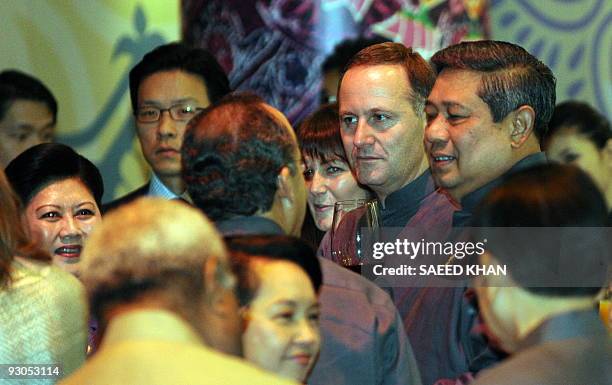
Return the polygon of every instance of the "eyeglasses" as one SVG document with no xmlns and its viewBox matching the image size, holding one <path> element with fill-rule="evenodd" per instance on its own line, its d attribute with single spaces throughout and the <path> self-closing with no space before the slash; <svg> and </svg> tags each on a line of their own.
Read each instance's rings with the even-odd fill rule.
<svg viewBox="0 0 612 385">
<path fill-rule="evenodd" d="M 178 104 L 165 109 L 152 106 L 146 106 L 138 108 L 136 112 L 136 117 L 139 122 L 144 123 L 150 123 L 159 121 L 163 112 L 168 111 L 172 119 L 176 121 L 188 121 L 204 108 L 201 108 L 186 104 Z"/>
</svg>

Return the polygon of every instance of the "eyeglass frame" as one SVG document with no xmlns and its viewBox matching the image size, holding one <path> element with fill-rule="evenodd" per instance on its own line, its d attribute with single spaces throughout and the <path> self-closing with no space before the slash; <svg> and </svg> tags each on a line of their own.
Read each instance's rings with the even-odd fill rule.
<svg viewBox="0 0 612 385">
<path fill-rule="evenodd" d="M 180 103 L 172 105 L 168 108 L 161 108 L 154 106 L 146 106 L 138 107 L 134 114 L 136 119 L 140 123 L 155 123 L 160 121 L 162 116 L 164 112 L 168 112 L 172 120 L 182 122 L 186 122 L 195 116 L 201 111 L 205 109 L 205 108 L 193 106 L 189 104 L 185 103 Z M 172 111 L 178 107 L 193 107 L 194 111 L 193 116 L 187 119 L 177 119 Z M 139 114 L 140 110 L 144 108 L 149 109 L 158 110 L 159 112 L 157 119 L 153 120 L 142 120 Z"/>
</svg>

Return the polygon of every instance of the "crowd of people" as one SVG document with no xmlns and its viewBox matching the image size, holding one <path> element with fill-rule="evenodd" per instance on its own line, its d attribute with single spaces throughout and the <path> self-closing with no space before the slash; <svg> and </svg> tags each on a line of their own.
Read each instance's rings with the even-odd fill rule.
<svg viewBox="0 0 612 385">
<path fill-rule="evenodd" d="M 117 384 L 308 384 L 312 385 L 589 384 L 612 384 L 611 312 L 600 319 L 597 306 L 610 284 L 610 244 L 605 242 L 612 212 L 612 130 L 606 117 L 585 103 L 570 100 L 556 106 L 555 76 L 547 66 L 518 45 L 497 41 L 465 42 L 442 49 L 428 61 L 402 43 L 359 41 L 354 52 L 346 44 L 324 67 L 323 105 L 293 129 L 283 113 L 252 92 L 233 92 L 222 68 L 208 51 L 178 43 L 164 44 L 147 53 L 128 75 L 136 133 L 152 176 L 143 187 L 103 204 L 104 180 L 93 163 L 66 145 L 53 142 L 58 106 L 51 92 L 36 78 L 13 69 L 0 73 L 0 328 L 0 383 Z M 597 228 L 603 231 L 558 248 L 538 241 L 519 248 L 511 230 L 475 259 L 480 266 L 506 265 L 508 274 L 455 281 L 451 286 L 398 284 L 381 285 L 334 262 L 333 249 L 339 241 L 357 250 L 356 237 L 365 212 L 356 209 L 334 224 L 334 204 L 346 200 L 377 201 L 381 226 L 398 239 L 413 233 L 432 234 L 451 242 L 469 234 L 494 240 L 497 228 Z M 542 273 L 571 265 L 572 281 L 545 281 Z M 42 375 L 20 370 L 37 366 L 59 367 Z M 442 264 L 453 267 L 460 263 L 452 256 Z"/>
</svg>

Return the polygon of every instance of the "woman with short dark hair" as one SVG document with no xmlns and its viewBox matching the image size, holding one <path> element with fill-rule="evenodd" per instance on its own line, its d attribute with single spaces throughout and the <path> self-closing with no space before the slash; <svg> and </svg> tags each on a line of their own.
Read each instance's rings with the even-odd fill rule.
<svg viewBox="0 0 612 385">
<path fill-rule="evenodd" d="M 101 218 L 100 207 L 104 188 L 101 175 L 95 165 L 66 145 L 54 143 L 44 143 L 26 150 L 10 162 L 6 169 L 7 178 L 23 204 L 23 212 L 27 226 L 33 239 L 52 256 L 54 263 L 74 274 L 78 274 L 78 265 L 83 244 L 88 235 Z"/>
<path fill-rule="evenodd" d="M 323 233 L 331 229 L 335 202 L 356 199 L 367 199 L 371 197 L 371 191 L 358 183 L 349 165 L 343 146 L 340 133 L 340 124 L 337 104 L 328 104 L 322 106 L 307 118 L 300 126 L 297 135 L 304 162 L 304 173 L 308 194 L 308 205 L 310 216 L 306 220 L 303 230 L 303 238 L 310 241 L 316 248 L 322 237 Z M 317 229 L 312 229 L 314 223 Z"/>
<path fill-rule="evenodd" d="M 238 278 L 238 295 L 245 325 L 242 337 L 244 358 L 248 361 L 266 370 L 299 382 L 305 382 L 318 356 L 321 341 L 319 327 L 319 312 L 318 295 L 322 280 L 321 268 L 312 248 L 300 239 L 282 235 L 232 236 L 227 241 L 232 260 L 232 267 Z"/>
<path fill-rule="evenodd" d="M 77 279 L 51 264 L 51 257 L 45 252 L 29 241 L 26 232 L 22 226 L 17 197 L 11 189 L 3 171 L 0 170 L 0 344 L 0 363 L 20 365 L 33 364 L 48 364 L 52 374 L 59 376 L 53 368 L 54 364 L 60 364 L 64 375 L 69 374 L 80 366 L 85 360 L 87 330 L 86 323 L 87 314 L 83 288 Z"/>
</svg>

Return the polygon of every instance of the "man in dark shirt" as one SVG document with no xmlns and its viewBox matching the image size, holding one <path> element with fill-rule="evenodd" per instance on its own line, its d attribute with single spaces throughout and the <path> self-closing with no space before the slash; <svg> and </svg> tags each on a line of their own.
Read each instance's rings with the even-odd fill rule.
<svg viewBox="0 0 612 385">
<path fill-rule="evenodd" d="M 413 227 L 427 233 L 443 234 L 453 226 L 466 226 L 475 205 L 485 193 L 501 181 L 502 174 L 546 160 L 538 145 L 555 103 L 554 78 L 550 70 L 521 48 L 511 44 L 494 42 L 471 42 L 449 47 L 437 53 L 432 59 L 438 73 L 434 86 L 426 95 L 425 114 L 425 144 L 432 174 L 438 186 L 446 190 L 456 203 L 460 202 L 462 209 L 458 211 L 444 201 L 442 194 L 420 187 L 427 171 L 415 178 L 421 171 L 419 159 L 420 142 L 406 133 L 400 137 L 413 145 L 401 148 L 400 140 L 389 141 L 402 125 L 401 115 L 394 111 L 406 91 L 401 91 L 401 77 L 392 77 L 391 54 L 385 53 L 386 65 L 376 63 L 378 47 L 374 46 L 359 53 L 349 66 L 342 79 L 339 95 L 342 133 L 346 151 L 360 181 L 374 190 L 383 204 L 382 225 Z M 393 287 L 393 294 L 418 360 L 424 383 L 429 384 L 445 378 L 453 379 L 486 367 L 497 359 L 480 333 L 471 333 L 478 325 L 478 314 L 462 287 L 443 288 L 429 287 L 415 288 Z M 418 103 L 414 107 L 414 115 L 408 121 L 416 128 L 420 111 Z M 331 247 L 328 241 L 320 247 L 329 257 Z M 414 63 L 406 73 L 422 74 Z M 413 85 L 411 95 L 418 95 L 419 87 Z M 411 81 L 420 77 L 408 76 Z"/>
<path fill-rule="evenodd" d="M 423 110 L 425 101 L 435 81 L 435 76 L 431 68 L 421 56 L 399 43 L 382 43 L 365 48 L 351 59 L 341 79 L 338 96 L 342 141 L 350 164 L 359 182 L 373 190 L 381 204 L 382 226 L 404 226 L 419 210 L 423 201 L 433 194 L 441 201 L 448 201 L 445 196 L 436 192 L 422 143 L 425 122 Z M 448 203 L 449 211 L 453 207 Z"/>
<path fill-rule="evenodd" d="M 546 385 L 559 384 L 612 384 L 612 344 L 603 322 L 599 318 L 596 310 L 597 296 L 605 282 L 611 261 L 610 229 L 606 228 L 607 217 L 604 198 L 593 181 L 575 166 L 551 164 L 536 166 L 513 174 L 500 186 L 495 188 L 481 203 L 473 219 L 479 238 L 485 237 L 489 240 L 486 252 L 479 257 L 481 265 L 490 267 L 503 266 L 507 273 L 482 276 L 477 282 L 477 292 L 482 313 L 489 329 L 498 339 L 502 347 L 512 354 L 510 358 L 478 375 L 475 384 L 483 385 L 530 384 Z"/>
<path fill-rule="evenodd" d="M 306 190 L 301 171 L 302 163 L 296 137 L 289 123 L 282 113 L 255 96 L 238 94 L 225 98 L 193 120 L 186 133 L 182 149 L 184 176 L 188 191 L 196 206 L 212 219 L 222 234 L 231 236 L 257 234 L 285 234 L 299 236 L 306 208 Z M 420 379 L 412 351 L 407 339 L 398 313 L 388 295 L 373 283 L 324 259 L 319 259 L 324 276 L 320 294 L 322 343 L 320 356 L 308 381 L 309 384 L 363 385 L 378 384 L 391 385 L 420 384 Z"/>
<path fill-rule="evenodd" d="M 380 226 L 391 227 L 418 226 L 424 230 L 444 233 L 450 230 L 452 213 L 455 209 L 448 197 L 441 191 L 437 190 L 430 172 L 422 140 L 425 126 L 424 103 L 435 81 L 434 71 L 419 54 L 398 43 L 381 43 L 363 49 L 351 59 L 342 76 L 338 92 L 341 126 L 340 131 L 345 151 L 351 167 L 359 182 L 373 190 L 380 203 Z M 354 232 L 357 213 L 353 213 L 339 225 L 336 233 L 338 238 L 350 240 Z M 319 254 L 332 260 L 331 240 L 328 232 L 319 246 Z"/>
<path fill-rule="evenodd" d="M 428 167 L 427 156 L 422 142 L 425 128 L 424 104 L 435 80 L 433 70 L 421 56 L 398 43 L 382 43 L 365 48 L 350 61 L 341 79 L 339 90 L 339 109 L 341 120 L 341 135 L 349 162 L 359 181 L 374 191 L 380 203 L 380 225 L 385 228 L 385 235 L 393 237 L 398 228 L 405 228 L 401 235 L 409 237 L 413 228 L 428 234 L 435 233 L 442 238 L 451 231 L 452 212 L 457 209 L 445 193 L 437 189 Z M 475 349 L 466 349 L 464 342 L 468 337 L 473 314 L 463 310 L 463 291 L 431 287 L 406 287 L 412 283 L 400 277 L 390 290 L 414 349 L 424 383 L 429 385 L 441 378 L 456 377 L 469 370 L 470 352 Z M 353 243 L 355 230 L 359 225 L 360 211 L 345 215 L 336 232 L 334 244 Z M 319 254 L 332 260 L 332 243 L 328 232 L 320 245 Z"/>
<path fill-rule="evenodd" d="M 131 103 L 135 119 L 136 131 L 144 157 L 152 170 L 151 179 L 147 184 L 103 206 L 105 212 L 129 202 L 141 196 L 156 196 L 168 199 L 180 199 L 189 200 L 181 175 L 181 165 L 180 148 L 187 122 L 201 110 L 230 92 L 228 79 L 223 70 L 214 57 L 204 49 L 189 47 L 181 43 L 170 43 L 158 47 L 145 55 L 142 59 L 130 72 L 129 78 Z"/>
<path fill-rule="evenodd" d="M 433 176 L 439 186 L 448 191 L 455 201 L 460 202 L 462 209 L 453 215 L 453 226 L 462 226 L 467 224 L 475 206 L 490 190 L 501 182 L 504 176 L 535 164 L 543 163 L 547 160 L 540 148 L 540 142 L 545 133 L 555 105 L 555 78 L 549 68 L 522 48 L 510 43 L 494 41 L 475 41 L 462 43 L 448 47 L 436 53 L 431 60 L 438 74 L 436 81 L 425 105 L 427 124 L 425 131 L 425 143 Z"/>
<path fill-rule="evenodd" d="M 432 173 L 437 185 L 446 190 L 456 202 L 460 202 L 461 209 L 452 214 L 453 231 L 450 238 L 460 236 L 460 227 L 469 225 L 471 216 L 478 202 L 508 175 L 533 165 L 546 162 L 546 158 L 540 150 L 540 141 L 545 132 L 555 104 L 555 79 L 550 69 L 520 47 L 513 44 L 493 41 L 465 42 L 445 48 L 434 55 L 431 60 L 437 72 L 437 78 L 425 105 L 426 124 L 425 133 L 425 145 Z M 417 292 L 406 289 L 404 303 L 419 305 L 406 308 L 399 306 L 401 312 L 409 310 L 408 316 L 404 316 L 406 328 L 416 351 L 424 353 L 416 355 L 426 383 L 445 378 L 452 384 L 458 376 L 468 381 L 473 374 L 497 361 L 501 357 L 490 346 L 483 334 L 476 332 L 482 328 L 473 296 L 464 286 L 444 288 L 424 288 Z M 444 321 L 426 322 L 435 317 Z M 440 309 L 444 309 L 445 315 L 441 316 Z M 430 373 L 438 374 L 429 378 Z"/>
</svg>

